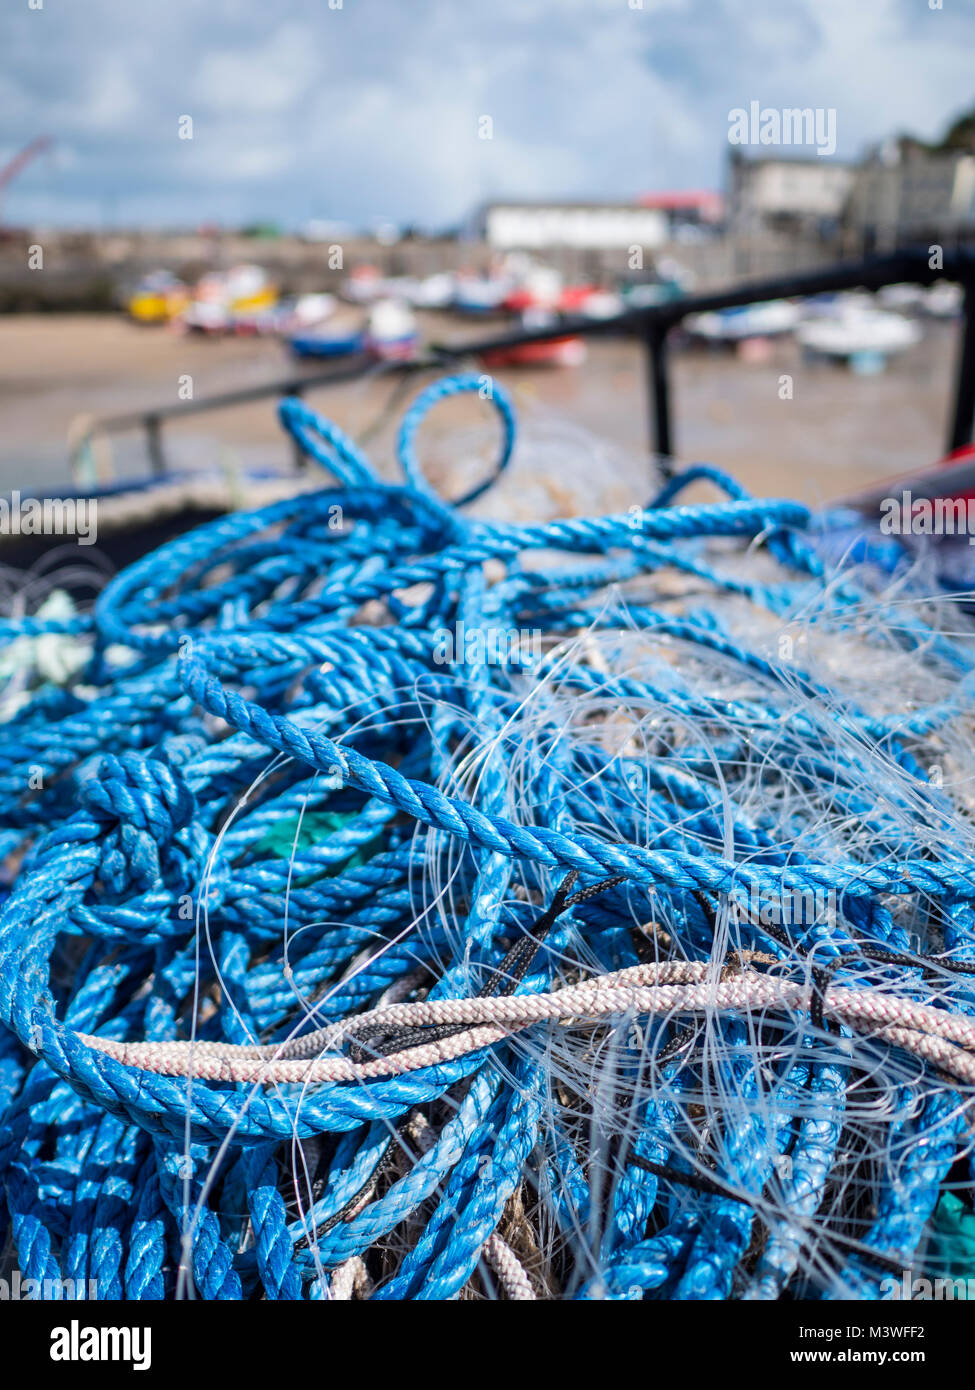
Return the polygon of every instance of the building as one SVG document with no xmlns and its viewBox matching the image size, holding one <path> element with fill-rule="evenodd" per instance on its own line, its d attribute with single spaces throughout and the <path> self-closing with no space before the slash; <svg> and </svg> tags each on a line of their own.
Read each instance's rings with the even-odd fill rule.
<svg viewBox="0 0 975 1390">
<path fill-rule="evenodd" d="M 855 171 L 851 165 L 817 156 L 775 156 L 751 158 L 734 149 L 730 156 L 728 202 L 729 231 L 737 238 L 752 238 L 783 233 L 799 236 L 812 235 L 828 240 L 840 225 L 854 181 Z"/>
<path fill-rule="evenodd" d="M 656 248 L 668 241 L 669 217 L 662 209 L 640 203 L 548 202 L 527 202 L 507 201 L 486 205 L 481 214 L 482 235 L 491 248 L 498 251 L 555 249 L 600 250 L 626 249 L 633 246 L 650 249 Z"/>
<path fill-rule="evenodd" d="M 712 234 L 720 225 L 724 216 L 724 199 L 720 193 L 707 190 L 681 190 L 645 194 L 638 199 L 641 206 L 663 212 L 668 218 L 670 239 L 683 240 L 691 232 Z"/>
<path fill-rule="evenodd" d="M 857 253 L 886 252 L 899 246 L 925 244 L 956 244 L 975 235 L 975 153 L 957 149 L 930 149 L 910 140 L 890 142 L 867 155 L 857 172 L 847 208 L 846 221 L 850 249 Z"/>
</svg>

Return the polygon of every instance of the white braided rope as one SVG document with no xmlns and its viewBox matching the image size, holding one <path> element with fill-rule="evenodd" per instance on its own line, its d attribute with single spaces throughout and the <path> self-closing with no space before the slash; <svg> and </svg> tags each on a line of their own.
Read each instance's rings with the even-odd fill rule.
<svg viewBox="0 0 975 1390">
<path fill-rule="evenodd" d="M 445 1062 L 498 1041 L 537 1022 L 573 1019 L 595 1019 L 622 1013 L 650 1014 L 776 1011 L 808 1011 L 810 991 L 805 984 L 750 972 L 730 979 L 701 979 L 712 968 L 705 964 L 661 963 L 637 966 L 543 994 L 437 1000 L 386 1006 L 288 1044 L 261 1046 L 184 1042 L 129 1042 L 79 1035 L 82 1042 L 126 1065 L 161 1074 L 231 1082 L 292 1083 L 359 1081 L 402 1074 Z M 975 1025 L 972 1019 L 880 991 L 832 987 L 825 994 L 824 1013 L 917 1054 L 964 1081 L 975 1083 Z M 466 1030 L 461 1033 L 357 1064 L 347 1057 L 319 1055 L 349 1034 L 377 1021 L 389 1028 L 452 1025 Z M 644 981 L 673 979 L 676 974 L 687 983 L 648 983 Z"/>
<path fill-rule="evenodd" d="M 363 1260 L 360 1256 L 352 1256 L 334 1269 L 329 1277 L 329 1296 L 332 1301 L 350 1301 L 357 1292 L 361 1298 L 367 1298 L 372 1289 L 373 1285 Z"/>
<path fill-rule="evenodd" d="M 524 1268 L 509 1245 L 494 1232 L 485 1243 L 484 1250 L 485 1256 L 497 1275 L 507 1298 L 513 1301 L 536 1301 L 536 1295 Z"/>
</svg>

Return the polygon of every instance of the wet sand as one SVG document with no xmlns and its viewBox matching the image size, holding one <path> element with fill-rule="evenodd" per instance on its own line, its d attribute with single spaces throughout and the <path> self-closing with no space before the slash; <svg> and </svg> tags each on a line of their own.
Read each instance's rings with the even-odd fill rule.
<svg viewBox="0 0 975 1390">
<path fill-rule="evenodd" d="M 769 361 L 750 364 L 722 351 L 683 348 L 673 354 L 673 417 L 677 456 L 685 460 L 707 460 L 729 470 L 757 493 L 795 496 L 812 503 L 833 499 L 880 479 L 925 465 L 942 453 L 954 374 L 956 325 L 927 322 L 924 340 L 877 377 L 859 377 L 845 369 L 804 362 L 793 343 L 777 344 Z M 0 490 L 63 486 L 68 475 L 69 437 L 85 416 L 119 413 L 177 401 L 181 378 L 189 376 L 196 399 L 295 373 L 284 346 L 270 339 L 207 339 L 133 325 L 120 315 L 19 315 L 0 318 Z M 643 352 L 635 342 L 591 340 L 587 363 L 581 368 L 530 368 L 497 373 L 515 394 L 525 431 L 519 470 L 523 482 L 542 486 L 550 501 L 543 509 L 576 508 L 604 498 L 614 504 L 643 500 L 651 481 Z M 269 400 L 197 416 L 165 428 L 167 455 L 172 467 L 288 467 L 290 455 Z M 392 422 L 373 428 L 394 385 L 390 380 L 355 383 L 312 393 L 308 399 L 355 436 L 372 434 L 370 449 L 389 473 Z M 450 404 L 432 440 L 431 471 L 451 470 L 451 438 L 473 448 L 481 406 L 468 401 Z M 144 442 L 138 435 L 115 437 L 101 462 L 124 478 L 147 472 Z M 429 314 L 423 326 L 428 339 L 468 341 L 501 328 Z M 782 376 L 793 379 L 793 399 L 780 398 Z"/>
</svg>

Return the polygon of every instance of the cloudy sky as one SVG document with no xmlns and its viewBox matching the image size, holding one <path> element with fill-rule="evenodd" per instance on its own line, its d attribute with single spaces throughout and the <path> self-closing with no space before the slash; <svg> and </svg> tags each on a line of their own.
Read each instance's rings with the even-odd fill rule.
<svg viewBox="0 0 975 1390">
<path fill-rule="evenodd" d="M 757 99 L 764 107 L 835 107 L 841 157 L 900 128 L 935 136 L 951 115 L 975 102 L 975 4 L 967 0 L 848 0 L 340 0 L 3 0 L 0 18 L 0 161 L 38 134 L 51 134 L 57 147 L 9 186 L 0 213 L 11 223 L 191 225 L 269 219 L 291 227 L 315 218 L 365 222 L 385 218 L 435 227 L 459 221 L 481 200 L 494 196 L 626 197 L 652 188 L 722 186 L 730 110 Z M 193 140 L 177 138 L 183 116 L 193 117 Z M 479 139 L 483 116 L 491 117 L 493 139 Z"/>
</svg>

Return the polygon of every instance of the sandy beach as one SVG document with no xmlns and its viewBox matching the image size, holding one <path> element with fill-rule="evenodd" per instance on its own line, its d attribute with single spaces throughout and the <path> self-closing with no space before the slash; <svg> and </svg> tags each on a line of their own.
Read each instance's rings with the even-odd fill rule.
<svg viewBox="0 0 975 1390">
<path fill-rule="evenodd" d="M 677 455 L 687 461 L 706 460 L 728 469 L 756 493 L 792 495 L 813 503 L 836 498 L 873 481 L 931 462 L 942 454 L 954 374 L 956 326 L 931 321 L 922 341 L 880 375 L 866 378 L 829 365 L 804 363 L 794 343 L 782 342 L 763 363 L 748 364 L 721 350 L 682 348 L 673 354 L 673 412 Z M 295 367 L 282 344 L 271 339 L 193 337 L 165 329 L 138 327 L 119 315 L 13 315 L 0 319 L 0 488 L 62 487 L 68 476 L 69 441 L 89 418 L 174 402 L 188 376 L 196 399 L 294 374 Z M 557 503 L 563 451 L 584 471 L 599 457 L 599 484 L 612 499 L 640 499 L 651 480 L 643 351 L 634 341 L 592 340 L 584 367 L 513 369 L 498 375 L 514 392 L 524 429 L 520 458 L 526 476 L 547 485 Z M 289 466 L 290 453 L 270 400 L 194 416 L 166 428 L 167 459 L 173 468 Z M 312 404 L 358 438 L 367 435 L 378 462 L 390 472 L 391 425 L 375 428 L 394 383 L 368 380 L 310 393 Z M 133 477 L 148 471 L 143 439 L 137 434 L 116 437 L 98 453 L 103 476 Z M 423 327 L 427 340 L 464 341 L 498 331 L 498 325 L 473 325 L 440 315 L 426 315 Z M 464 402 L 443 416 L 443 429 L 472 426 L 478 418 L 478 403 Z M 792 378 L 792 399 L 782 399 L 782 377 Z"/>
</svg>

